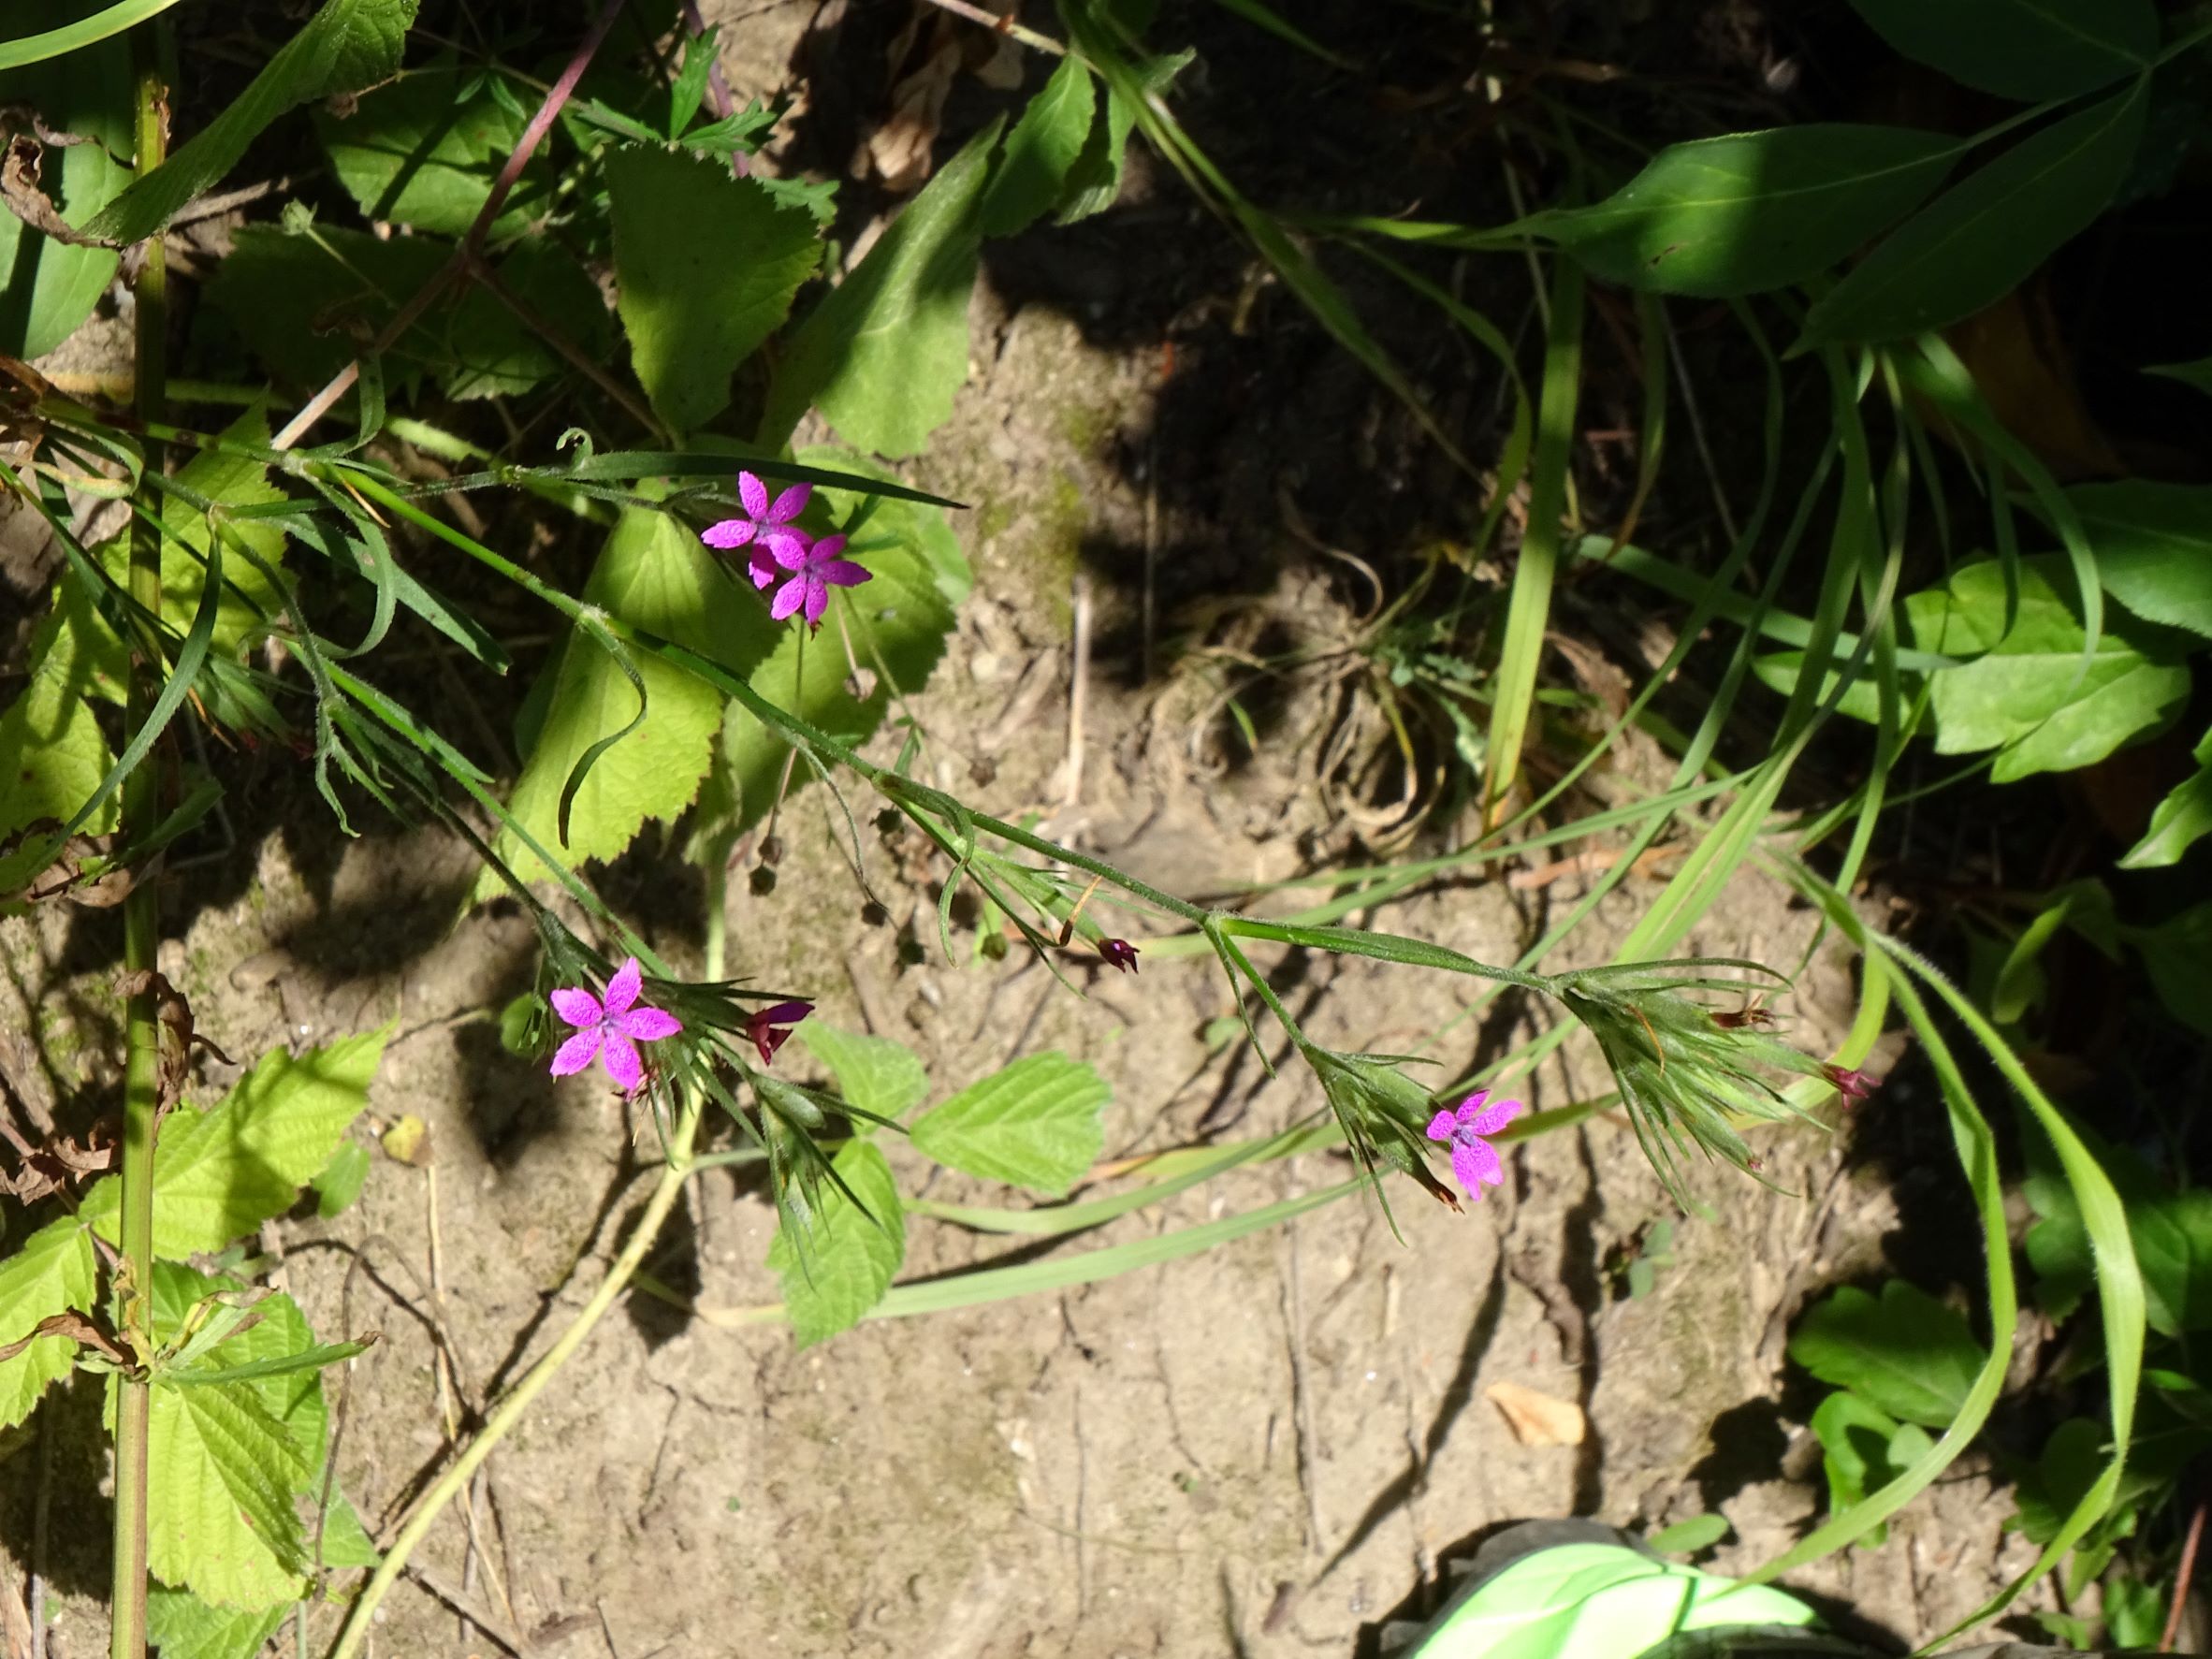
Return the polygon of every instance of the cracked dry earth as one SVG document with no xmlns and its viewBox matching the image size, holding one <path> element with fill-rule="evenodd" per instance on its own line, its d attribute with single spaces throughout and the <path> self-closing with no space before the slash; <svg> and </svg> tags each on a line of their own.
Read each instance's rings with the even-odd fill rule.
<svg viewBox="0 0 2212 1659">
<path fill-rule="evenodd" d="M 1372 1201 L 1352 1198 L 1203 1254 L 1055 1295 L 860 1329 L 805 1353 L 777 1326 L 717 1323 L 712 1315 L 774 1301 L 766 1198 L 729 1168 L 702 1172 L 650 1269 L 706 1315 L 633 1295 L 491 1459 L 469 1520 L 450 1510 L 386 1604 L 375 1651 L 387 1655 L 493 1653 L 500 1644 L 456 1618 L 457 1598 L 533 1654 L 644 1659 L 786 1652 L 929 1658 L 1375 1652 L 1381 1624 L 1434 1607 L 1448 1559 L 1499 1521 L 1574 1513 L 1649 1528 L 1717 1507 L 1735 1526 L 1710 1564 L 1743 1571 L 1788 1547 L 1822 1512 L 1818 1459 L 1783 1361 L 1789 1319 L 1824 1285 L 1880 1270 L 1904 1200 L 1945 1201 L 1957 1177 L 1939 1161 L 1893 1174 L 1853 1156 L 1851 1135 L 1797 1127 L 1768 1139 L 1768 1188 L 1709 1169 L 1692 1178 L 1710 1215 L 1683 1224 L 1651 1295 L 1623 1298 L 1610 1270 L 1669 1206 L 1623 1121 L 1604 1115 L 1511 1150 L 1505 1186 L 1461 1216 L 1400 1191 L 1397 1237 Z M 649 1182 L 653 1136 L 588 1077 L 559 1084 L 499 1047 L 496 1014 L 531 977 L 531 928 L 497 908 L 453 924 L 471 871 L 452 844 L 399 832 L 342 845 L 304 789 L 289 822 L 176 896 L 163 965 L 210 1034 L 239 1057 L 397 1021 L 371 1116 L 428 1122 L 427 1163 L 377 1162 L 359 1204 L 331 1222 L 296 1214 L 262 1239 L 319 1332 L 381 1331 L 349 1382 L 341 1480 L 383 1535 L 449 1452 L 447 1387 L 477 1403 L 522 1373 L 597 1285 Z M 1343 633 L 1341 575 L 1272 518 L 1168 523 L 1139 470 L 1108 462 L 1151 429 L 1155 355 L 1094 349 L 1068 314 L 1001 304 L 987 284 L 975 304 L 977 373 L 915 481 L 979 505 L 958 526 L 980 579 L 947 660 L 917 704 L 947 785 L 1183 893 L 1212 895 L 1355 852 L 1316 761 L 1346 714 L 1327 683 L 1297 687 L 1258 759 L 1229 764 L 1217 686 L 1188 668 L 1132 691 L 1097 662 L 1084 679 L 1084 765 L 1066 764 L 1075 614 L 1133 638 L 1134 593 L 1097 575 L 1094 548 L 1171 546 L 1201 568 L 1273 571 L 1240 604 L 1307 639 Z M 1206 1041 L 1230 1009 L 1218 969 L 1155 949 L 1135 979 L 1079 969 L 1080 1000 L 1020 955 L 957 968 L 938 958 L 931 868 L 875 850 L 870 876 L 895 924 L 866 926 L 819 789 L 786 809 L 787 857 L 772 895 L 731 897 L 732 969 L 821 997 L 822 1017 L 914 1046 L 939 1098 L 1023 1053 L 1061 1046 L 1109 1078 L 1108 1157 L 1284 1128 L 1322 1105 L 1311 1076 Z M 1946 1629 L 2029 1561 L 1990 1483 L 1969 1463 L 1893 1527 L 1888 1545 L 1820 1563 L 1793 1583 L 1841 1599 L 1909 1643 Z M 112 1079 L 112 918 L 81 912 L 0 924 L 0 1066 L 51 1098 Z M 58 1656 L 96 1651 L 106 1521 L 96 1393 L 82 1382 L 49 1404 L 52 1433 L 0 1439 L 0 1540 L 21 1564 L 39 1488 L 51 1498 Z M 1505 1000 L 1469 1018 L 1464 983 L 1365 960 L 1285 961 L 1280 988 L 1317 1038 L 1343 1048 L 1430 1049 L 1454 1073 L 1541 1027 L 1544 1009 Z M 1571 867 L 1547 886 L 1473 878 L 1354 918 L 1503 962 L 1579 895 Z M 1235 1172 L 1056 1249 L 1093 1249 L 1190 1227 L 1344 1181 L 1342 1157 L 1321 1155 Z M 669 837 L 651 836 L 607 880 L 677 964 L 697 967 L 696 891 Z M 1684 949 L 1793 964 L 1813 936 L 1813 917 L 1748 874 Z M 1847 963 L 1821 953 L 1783 1008 L 1807 1047 L 1832 1042 L 1851 1004 Z M 1024 1257 L 1023 1247 L 913 1219 L 905 1279 Z M 1524 1445 L 1491 1395 L 1513 1384 L 1586 1411 L 1580 1445 Z M 1653 889 L 1639 878 L 1605 901 L 1570 943 L 1574 961 L 1603 961 Z M 1519 1090 L 1540 1109 L 1600 1090 L 1595 1060 L 1571 1042 Z M 958 1202 L 1005 1200 L 891 1147 L 908 1190 Z M 1868 1113 L 1936 1114 L 1899 1081 Z M 445 1329 L 458 1376 L 441 1377 L 431 1322 Z M 207 1061 L 205 1098 L 236 1074 Z"/>
</svg>

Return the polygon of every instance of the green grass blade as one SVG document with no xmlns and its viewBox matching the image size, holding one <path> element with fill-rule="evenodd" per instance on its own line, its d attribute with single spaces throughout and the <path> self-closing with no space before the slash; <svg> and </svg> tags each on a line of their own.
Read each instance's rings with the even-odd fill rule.
<svg viewBox="0 0 2212 1659">
<path fill-rule="evenodd" d="M 1569 258 L 1556 261 L 1525 534 L 1520 551 L 1493 689 L 1486 781 L 1486 820 L 1497 817 L 1515 781 L 1528 729 L 1564 529 L 1566 485 L 1579 391 L 1584 281 L 1580 267 Z"/>
<path fill-rule="evenodd" d="M 0 42 L 0 72 L 68 54 L 122 33 L 169 9 L 181 0 L 121 0 L 92 16 L 51 30 Z"/>
</svg>

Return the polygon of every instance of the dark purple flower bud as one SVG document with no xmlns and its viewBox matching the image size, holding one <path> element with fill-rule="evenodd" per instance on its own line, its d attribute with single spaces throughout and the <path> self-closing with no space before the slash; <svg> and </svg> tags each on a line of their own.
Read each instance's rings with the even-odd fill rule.
<svg viewBox="0 0 2212 1659">
<path fill-rule="evenodd" d="M 1106 939 L 1099 941 L 1099 951 L 1106 962 L 1123 972 L 1133 973 L 1137 971 L 1138 948 L 1121 939 Z"/>
<path fill-rule="evenodd" d="M 764 1066 L 772 1064 L 775 1056 L 791 1034 L 785 1027 L 793 1026 L 812 1011 L 812 1005 L 803 1000 L 792 1000 L 757 1010 L 747 1020 L 746 1032 L 759 1053 Z"/>
<path fill-rule="evenodd" d="M 1869 1098 L 1880 1080 L 1869 1072 L 1832 1065 L 1823 1068 L 1824 1074 L 1837 1091 L 1846 1107 L 1854 1106 Z"/>
</svg>

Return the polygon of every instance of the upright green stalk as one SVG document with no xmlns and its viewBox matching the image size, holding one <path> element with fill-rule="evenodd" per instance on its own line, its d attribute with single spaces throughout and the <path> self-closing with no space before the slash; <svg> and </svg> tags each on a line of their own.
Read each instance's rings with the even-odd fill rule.
<svg viewBox="0 0 2212 1659">
<path fill-rule="evenodd" d="M 153 1171 L 160 1079 L 156 995 L 151 985 L 129 997 L 122 1160 L 122 1256 L 117 1276 L 119 1328 L 143 1357 L 148 1330 L 148 1294 L 153 1265 Z M 111 1659 L 144 1659 L 147 1626 L 149 1382 L 126 1373 L 121 1377 L 116 1435 L 115 1517 L 111 1590 Z M 164 242 L 158 233 L 148 240 L 136 286 L 136 406 L 141 421 L 161 420 L 166 391 L 167 287 Z M 166 153 L 166 91 L 160 76 L 157 25 L 148 23 L 135 36 L 137 172 L 142 178 L 162 163 Z M 129 584 L 133 599 L 149 615 L 158 614 L 161 601 L 160 495 L 147 485 L 132 530 Z M 160 931 L 155 882 L 136 886 L 124 901 L 124 966 L 127 974 L 154 972 Z M 128 845 L 147 836 L 161 821 L 159 762 L 151 753 L 123 783 L 121 844 Z M 161 666 L 151 641 L 142 639 L 130 654 L 126 724 L 132 737 L 144 726 L 161 689 Z M 149 440 L 144 465 L 150 476 L 163 465 L 158 445 Z"/>
</svg>

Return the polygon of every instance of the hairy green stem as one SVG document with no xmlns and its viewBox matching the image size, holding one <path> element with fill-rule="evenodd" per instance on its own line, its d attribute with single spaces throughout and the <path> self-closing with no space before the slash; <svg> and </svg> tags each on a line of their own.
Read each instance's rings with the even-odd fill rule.
<svg viewBox="0 0 2212 1659">
<path fill-rule="evenodd" d="M 120 1178 L 122 1191 L 117 1305 L 119 1331 L 141 1365 L 151 1346 L 149 1296 L 153 1265 L 153 1193 L 154 1143 L 160 1099 L 158 999 L 153 984 L 159 942 L 157 882 L 145 879 L 124 899 L 124 968 L 127 975 L 147 977 L 126 1003 L 127 1042 Z M 147 1640 L 148 1489 L 151 1382 L 127 1371 L 119 1377 L 111 1588 L 111 1659 L 143 1659 Z M 160 419 L 166 390 L 167 284 L 164 244 L 158 233 L 148 240 L 135 289 L 136 406 L 142 419 Z M 166 90 L 160 78 L 157 27 L 150 22 L 135 36 L 137 173 L 143 179 L 166 154 Z M 161 596 L 160 492 L 148 485 L 132 530 L 129 572 L 130 595 L 148 617 L 158 617 Z M 150 752 L 123 783 L 121 845 L 147 838 L 161 822 L 160 759 Z M 140 646 L 130 656 L 125 726 L 133 739 L 147 725 L 161 690 L 161 662 Z M 144 470 L 157 475 L 163 464 L 158 445 L 148 444 Z"/>
</svg>

